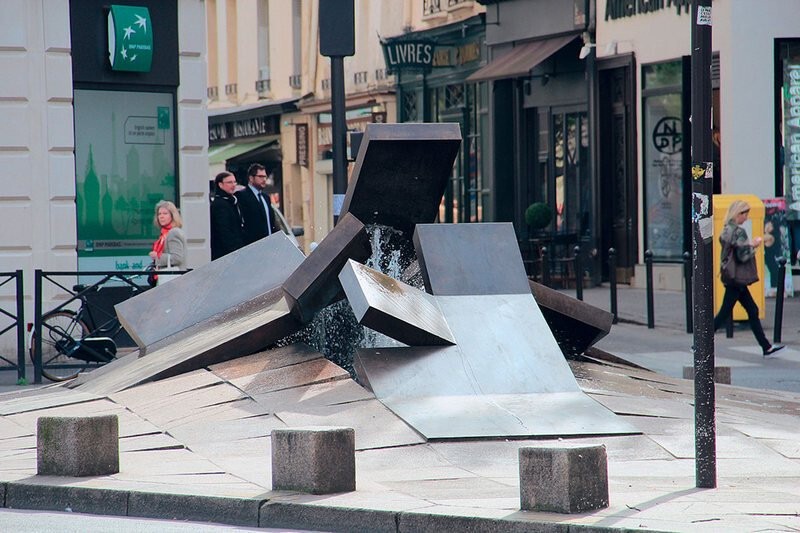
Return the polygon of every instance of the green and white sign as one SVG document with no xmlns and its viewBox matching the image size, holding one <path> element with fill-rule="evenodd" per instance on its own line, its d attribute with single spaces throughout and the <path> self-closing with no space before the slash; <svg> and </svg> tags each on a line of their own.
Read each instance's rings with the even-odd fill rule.
<svg viewBox="0 0 800 533">
<path fill-rule="evenodd" d="M 153 53 L 153 35 L 151 21 L 148 8 L 139 6 L 111 5 L 108 17 L 108 41 L 109 57 L 112 70 L 121 71 L 150 72 Z"/>
</svg>

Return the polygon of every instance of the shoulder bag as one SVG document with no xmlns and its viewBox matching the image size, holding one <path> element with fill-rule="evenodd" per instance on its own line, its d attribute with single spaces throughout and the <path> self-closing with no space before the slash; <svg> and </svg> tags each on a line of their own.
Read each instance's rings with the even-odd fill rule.
<svg viewBox="0 0 800 533">
<path fill-rule="evenodd" d="M 157 277 L 157 285 L 159 286 L 171 281 L 179 276 L 175 274 L 165 275 L 160 275 L 160 273 L 169 272 L 176 272 L 180 271 L 179 267 L 173 266 L 171 264 L 171 258 L 170 254 L 167 254 L 167 265 L 164 267 L 156 268 L 159 274 Z"/>
<path fill-rule="evenodd" d="M 728 253 L 722 261 L 720 274 L 723 285 L 732 285 L 744 287 L 748 286 L 758 281 L 757 267 L 754 256 L 744 263 L 738 261 L 735 251 L 735 246 L 731 245 Z"/>
</svg>

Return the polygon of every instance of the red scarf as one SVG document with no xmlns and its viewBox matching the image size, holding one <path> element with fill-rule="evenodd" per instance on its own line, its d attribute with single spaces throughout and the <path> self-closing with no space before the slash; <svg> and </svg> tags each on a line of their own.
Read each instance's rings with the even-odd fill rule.
<svg viewBox="0 0 800 533">
<path fill-rule="evenodd" d="M 170 224 L 161 228 L 161 232 L 159 238 L 155 241 L 153 246 L 153 250 L 158 255 L 156 256 L 160 258 L 164 250 L 166 241 L 166 237 L 168 233 L 172 228 L 172 224 Z"/>
</svg>

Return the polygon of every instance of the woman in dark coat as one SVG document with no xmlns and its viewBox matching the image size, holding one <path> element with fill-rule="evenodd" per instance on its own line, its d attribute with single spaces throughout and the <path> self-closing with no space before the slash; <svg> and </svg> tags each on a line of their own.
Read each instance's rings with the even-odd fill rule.
<svg viewBox="0 0 800 533">
<path fill-rule="evenodd" d="M 234 175 L 229 172 L 220 172 L 215 179 L 215 194 L 210 207 L 210 229 L 211 259 L 214 260 L 245 246 L 242 224 L 242 219 L 237 199 L 234 194 L 237 183 Z"/>
<path fill-rule="evenodd" d="M 742 226 L 749 216 L 750 206 L 745 201 L 736 200 L 730 206 L 726 215 L 725 224 L 719 239 L 722 245 L 721 264 L 730 253 L 734 254 L 732 258 L 739 265 L 755 261 L 755 251 L 762 243 L 762 238 L 756 237 L 751 243 L 746 231 Z M 781 345 L 773 345 L 768 341 L 758 317 L 759 310 L 750 293 L 748 286 L 733 281 L 725 282 L 725 291 L 722 304 L 718 313 L 714 319 L 714 327 L 715 331 L 721 327 L 731 318 L 734 305 L 737 301 L 741 303 L 747 313 L 750 326 L 756 339 L 761 347 L 764 356 L 768 356 L 785 347 Z"/>
</svg>

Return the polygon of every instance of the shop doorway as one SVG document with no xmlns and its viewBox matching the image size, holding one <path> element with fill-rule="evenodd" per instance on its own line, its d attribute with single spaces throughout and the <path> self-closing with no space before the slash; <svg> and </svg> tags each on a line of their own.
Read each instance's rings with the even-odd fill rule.
<svg viewBox="0 0 800 533">
<path fill-rule="evenodd" d="M 619 283 L 630 283 L 638 256 L 637 243 L 636 197 L 636 164 L 634 114 L 633 101 L 632 68 L 628 65 L 599 70 L 599 133 L 598 138 L 599 212 L 600 227 L 599 232 L 602 280 L 609 281 L 609 249 L 614 248 L 616 252 L 616 278 Z"/>
</svg>

